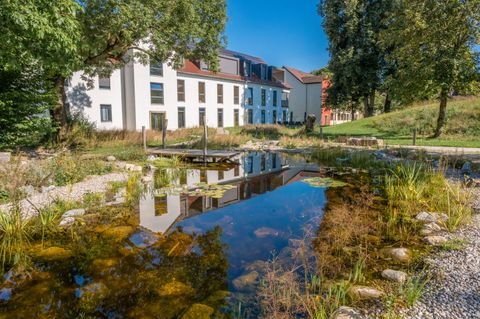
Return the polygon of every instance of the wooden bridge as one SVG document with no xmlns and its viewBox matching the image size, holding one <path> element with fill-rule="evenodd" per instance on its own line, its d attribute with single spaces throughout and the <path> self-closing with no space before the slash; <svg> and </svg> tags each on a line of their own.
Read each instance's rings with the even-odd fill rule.
<svg viewBox="0 0 480 319">
<path fill-rule="evenodd" d="M 159 156 L 164 157 L 180 157 L 188 161 L 195 162 L 210 162 L 214 163 L 219 162 L 228 162 L 233 163 L 237 161 L 234 158 L 242 153 L 234 151 L 213 150 L 209 150 L 204 154 L 204 150 L 192 149 L 173 149 L 151 148 L 147 148 L 147 154 Z"/>
</svg>

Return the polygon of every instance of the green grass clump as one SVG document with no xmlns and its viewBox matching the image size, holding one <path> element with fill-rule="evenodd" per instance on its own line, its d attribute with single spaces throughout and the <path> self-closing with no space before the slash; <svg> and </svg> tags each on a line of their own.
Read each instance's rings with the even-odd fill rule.
<svg viewBox="0 0 480 319">
<path fill-rule="evenodd" d="M 81 181 L 86 177 L 90 175 L 101 175 L 112 172 L 113 169 L 111 165 L 99 160 L 83 160 L 73 156 L 66 156 L 60 156 L 54 159 L 50 163 L 50 170 L 53 175 L 53 179 L 56 185 L 62 186 L 75 183 Z"/>
<path fill-rule="evenodd" d="M 30 242 L 31 224 L 29 220 L 21 214 L 20 208 L 18 206 L 14 206 L 10 212 L 4 212 L 0 211 L 0 265 L 3 272 L 8 266 L 18 266 L 20 267 L 25 265 L 28 259 L 25 251 Z"/>
</svg>

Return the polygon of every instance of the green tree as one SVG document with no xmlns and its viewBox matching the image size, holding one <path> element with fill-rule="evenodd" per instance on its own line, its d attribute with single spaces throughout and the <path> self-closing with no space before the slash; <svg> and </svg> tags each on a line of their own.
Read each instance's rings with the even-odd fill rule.
<svg viewBox="0 0 480 319">
<path fill-rule="evenodd" d="M 67 116 L 65 108 L 65 80 L 75 72 L 83 70 L 87 76 L 99 75 L 107 75 L 133 60 L 146 63 L 151 59 L 162 61 L 168 61 L 173 65 L 177 65 L 185 58 L 206 60 L 214 70 L 218 65 L 217 54 L 224 41 L 223 31 L 226 19 L 226 7 L 225 0 L 63 0 L 56 1 L 44 0 L 9 0 L 0 2 L 0 40 L 2 44 L 0 55 L 0 63 L 14 69 L 20 69 L 19 61 L 23 58 L 36 63 L 43 70 L 45 78 L 51 81 L 55 89 L 56 99 L 51 114 L 55 122 L 65 129 L 67 125 Z"/>
<path fill-rule="evenodd" d="M 363 100 L 365 116 L 373 116 L 374 110 L 376 91 L 382 88 L 383 82 L 383 77 L 386 67 L 383 50 L 378 40 L 378 34 L 385 26 L 385 18 L 390 9 L 390 1 L 384 0 L 320 0 L 319 11 L 323 18 L 323 26 L 328 37 L 331 57 L 329 68 L 332 73 L 332 85 L 329 91 L 329 97 L 332 105 L 347 104 L 351 106 L 353 112 Z"/>
<path fill-rule="evenodd" d="M 474 46 L 479 43 L 480 31 L 480 0 L 445 0 L 441 1 L 433 0 L 396 0 L 388 29 L 382 33 L 383 42 L 386 47 L 393 48 L 387 58 L 397 66 L 397 71 L 388 80 L 395 96 L 405 102 L 437 96 L 440 100 L 439 111 L 434 137 L 439 137 L 445 122 L 446 111 L 449 94 L 468 90 L 473 87 L 475 78 L 478 74 L 478 55 L 474 50 Z"/>
</svg>

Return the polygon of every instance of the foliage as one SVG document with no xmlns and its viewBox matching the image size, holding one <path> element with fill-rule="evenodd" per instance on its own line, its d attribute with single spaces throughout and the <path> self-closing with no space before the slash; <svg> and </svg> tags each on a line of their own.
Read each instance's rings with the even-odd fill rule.
<svg viewBox="0 0 480 319">
<path fill-rule="evenodd" d="M 331 178 L 311 177 L 312 178 L 307 178 L 302 180 L 302 182 L 306 183 L 311 186 L 314 187 L 325 188 L 329 188 L 344 187 L 348 185 L 349 184 L 338 180 L 336 180 Z"/>
<path fill-rule="evenodd" d="M 16 205 L 8 212 L 4 212 L 0 211 L 0 257 L 1 269 L 3 272 L 7 266 L 24 266 L 27 260 L 27 256 L 25 254 L 25 250 L 29 243 L 30 238 L 29 234 L 30 224 L 29 220 L 21 214 L 20 207 Z"/>
<path fill-rule="evenodd" d="M 102 175 L 112 171 L 112 166 L 102 161 L 96 160 L 80 160 L 76 156 L 61 155 L 50 161 L 50 169 L 53 175 L 53 180 L 55 184 L 61 186 L 78 182 L 82 180 L 87 176 L 92 175 Z"/>
<path fill-rule="evenodd" d="M 440 97 L 440 108 L 434 137 L 438 137 L 445 122 L 445 113 L 448 95 L 452 92 L 465 92 L 469 89 L 478 77 L 478 55 L 474 48 L 480 38 L 480 1 L 459 1 L 455 0 L 439 1 L 407 0 L 409 1 L 393 1 L 395 8 L 389 20 L 390 24 L 382 35 L 384 46 L 393 48 L 389 53 L 387 59 L 396 65 L 398 69 L 394 76 L 388 79 L 394 95 L 401 100 L 409 102 L 414 100 L 436 96 Z"/>
</svg>

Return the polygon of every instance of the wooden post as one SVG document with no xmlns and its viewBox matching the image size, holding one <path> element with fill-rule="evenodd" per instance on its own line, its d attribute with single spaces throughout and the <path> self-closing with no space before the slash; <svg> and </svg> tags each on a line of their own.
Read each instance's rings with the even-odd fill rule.
<svg viewBox="0 0 480 319">
<path fill-rule="evenodd" d="M 413 133 L 413 144 L 415 147 L 416 143 L 417 133 L 417 129 L 415 126 Z"/>
<path fill-rule="evenodd" d="M 206 120 L 206 115 L 203 115 L 203 128 L 204 126 L 203 133 L 203 160 L 205 164 L 207 162 L 208 144 L 208 130 Z"/>
<path fill-rule="evenodd" d="M 143 147 L 145 153 L 147 150 L 147 134 L 146 127 L 144 126 L 142 126 L 142 133 Z"/>
<path fill-rule="evenodd" d="M 167 130 L 168 120 L 165 118 L 163 118 L 162 123 L 162 148 L 165 149 L 166 147 L 166 138 Z"/>
</svg>

